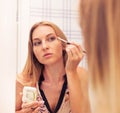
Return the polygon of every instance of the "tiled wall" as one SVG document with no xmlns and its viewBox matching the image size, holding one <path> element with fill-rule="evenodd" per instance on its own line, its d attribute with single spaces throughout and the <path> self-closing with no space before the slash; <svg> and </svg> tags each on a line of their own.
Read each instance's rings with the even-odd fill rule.
<svg viewBox="0 0 120 113">
<path fill-rule="evenodd" d="M 80 0 L 58 0 L 60 1 L 56 0 L 31 0 L 30 3 L 30 23 L 32 24 L 36 21 L 47 20 L 51 21 L 55 23 L 60 27 L 61 27 L 61 28 L 70 40 L 79 41 L 81 40 L 81 36 L 79 27 L 78 22 L 78 1 Z"/>
</svg>

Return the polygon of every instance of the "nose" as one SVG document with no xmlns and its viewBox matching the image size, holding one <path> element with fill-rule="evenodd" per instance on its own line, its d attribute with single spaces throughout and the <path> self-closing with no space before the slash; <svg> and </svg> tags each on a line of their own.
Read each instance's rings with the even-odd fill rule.
<svg viewBox="0 0 120 113">
<path fill-rule="evenodd" d="M 43 50 L 48 49 L 49 48 L 47 43 L 44 41 L 43 40 L 42 45 Z"/>
</svg>

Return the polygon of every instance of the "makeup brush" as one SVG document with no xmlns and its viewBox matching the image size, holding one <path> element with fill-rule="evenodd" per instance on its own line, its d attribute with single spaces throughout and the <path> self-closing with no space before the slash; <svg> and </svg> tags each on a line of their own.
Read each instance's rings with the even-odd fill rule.
<svg viewBox="0 0 120 113">
<path fill-rule="evenodd" d="M 71 44 L 71 43 L 59 37 L 58 38 L 59 40 L 67 44 Z"/>
<path fill-rule="evenodd" d="M 63 39 L 59 37 L 58 38 L 59 40 L 67 44 L 72 44 L 70 42 Z M 83 49 L 83 53 L 86 53 L 85 49 L 84 51 Z"/>
</svg>

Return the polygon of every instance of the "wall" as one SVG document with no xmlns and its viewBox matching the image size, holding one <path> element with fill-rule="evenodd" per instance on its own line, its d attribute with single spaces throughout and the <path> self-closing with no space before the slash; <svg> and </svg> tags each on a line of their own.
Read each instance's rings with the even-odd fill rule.
<svg viewBox="0 0 120 113">
<path fill-rule="evenodd" d="M 17 1 L 15 0 L 9 0 L 11 1 L 5 0 L 0 0 L 0 112 L 3 113 L 14 113 L 15 103 L 15 84 L 16 70 L 17 58 L 16 60 L 17 42 L 17 24 L 16 19 L 17 5 Z"/>
</svg>

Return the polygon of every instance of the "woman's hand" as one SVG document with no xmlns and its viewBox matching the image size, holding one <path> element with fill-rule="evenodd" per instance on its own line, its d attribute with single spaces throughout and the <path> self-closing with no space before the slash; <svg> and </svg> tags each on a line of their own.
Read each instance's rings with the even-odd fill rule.
<svg viewBox="0 0 120 113">
<path fill-rule="evenodd" d="M 42 100 L 40 101 L 35 101 L 27 103 L 28 102 L 23 103 L 22 106 L 22 111 L 21 109 L 22 113 L 38 113 L 42 110 L 44 110 L 44 101 Z"/>
<path fill-rule="evenodd" d="M 84 55 L 83 52 L 83 51 L 80 45 L 79 45 L 75 43 L 71 43 L 66 46 L 66 50 L 68 57 L 66 64 L 66 68 L 65 66 L 66 72 L 72 72 L 76 70 L 78 65 L 82 59 Z"/>
</svg>

